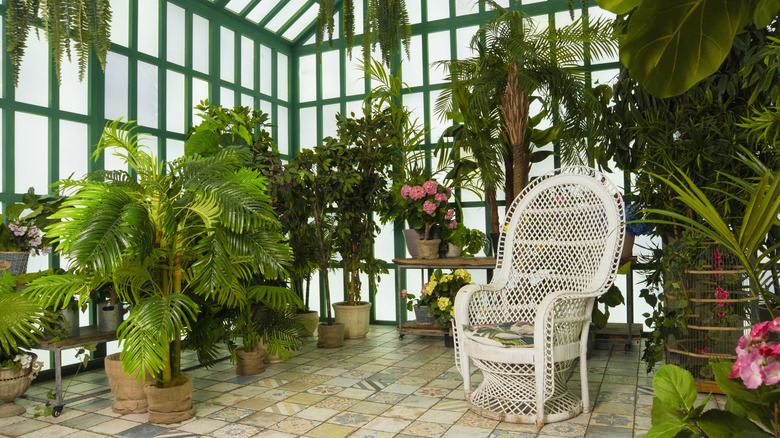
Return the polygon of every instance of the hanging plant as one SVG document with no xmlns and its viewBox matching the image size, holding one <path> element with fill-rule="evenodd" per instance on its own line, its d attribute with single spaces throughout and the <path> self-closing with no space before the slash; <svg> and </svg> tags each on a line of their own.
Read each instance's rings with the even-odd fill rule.
<svg viewBox="0 0 780 438">
<path fill-rule="evenodd" d="M 390 68 L 392 60 L 398 49 L 398 41 L 400 37 L 408 59 L 410 55 L 410 48 L 411 28 L 406 7 L 405 0 L 369 0 L 364 19 L 364 32 L 362 42 L 363 54 L 366 58 L 379 43 L 383 63 Z M 316 43 L 319 50 L 327 32 L 329 47 L 332 47 L 332 40 L 334 28 L 335 0 L 321 0 L 317 23 L 317 34 Z M 344 37 L 348 55 L 351 57 L 351 50 L 354 43 L 354 5 L 353 0 L 344 0 L 342 9 Z"/>
<path fill-rule="evenodd" d="M 7 0 L 6 17 L 7 50 L 12 64 L 14 86 L 18 85 L 20 66 L 23 58 L 31 23 L 38 23 L 40 27 L 36 27 L 36 35 L 39 36 L 39 29 L 43 29 L 51 48 L 57 80 L 61 85 L 61 65 L 64 54 L 71 61 L 71 38 L 75 43 L 79 69 L 79 80 L 83 80 L 90 51 L 93 47 L 102 68 L 105 69 L 106 56 L 110 43 L 110 32 L 111 10 L 109 0 Z"/>
</svg>

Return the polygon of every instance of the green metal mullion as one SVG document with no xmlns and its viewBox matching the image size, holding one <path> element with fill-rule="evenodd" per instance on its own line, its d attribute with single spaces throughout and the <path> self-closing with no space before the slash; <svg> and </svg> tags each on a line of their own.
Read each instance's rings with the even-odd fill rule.
<svg viewBox="0 0 780 438">
<path fill-rule="evenodd" d="M 299 17 L 305 13 L 314 2 L 313 0 L 307 0 L 307 2 L 286 21 L 276 32 L 278 35 L 283 35 Z"/>
<path fill-rule="evenodd" d="M 157 151 L 159 159 L 162 161 L 167 161 L 167 149 L 166 145 L 167 131 L 167 70 L 161 65 L 156 64 L 158 73 L 158 127 L 161 133 L 157 138 Z M 165 31 L 158 33 L 158 55 L 160 60 L 167 59 L 167 2 L 164 1 L 159 3 L 158 14 L 158 28 Z"/>
<path fill-rule="evenodd" d="M 248 14 L 250 12 L 259 4 L 261 0 L 252 0 L 240 11 L 239 15 L 243 18 L 245 18 Z"/>
<path fill-rule="evenodd" d="M 59 180 L 59 136 L 60 132 L 59 119 L 59 114 L 55 117 L 47 117 L 48 129 L 48 156 L 49 160 L 48 167 L 48 185 Z M 59 109 L 60 101 L 59 85 L 53 69 L 49 69 L 49 108 L 55 109 Z M 53 188 L 48 191 L 51 192 Z"/>
<path fill-rule="evenodd" d="M 276 6 L 274 6 L 258 24 L 258 28 L 265 28 L 268 22 L 272 20 L 276 15 L 276 14 L 280 12 L 283 7 L 286 6 L 287 2 L 278 2 Z"/>
<path fill-rule="evenodd" d="M 192 66 L 193 62 L 192 60 L 193 54 L 192 46 L 193 34 L 193 13 L 189 10 L 185 9 L 185 64 L 186 72 L 184 73 L 185 91 L 184 97 L 185 103 L 185 127 L 189 127 L 193 125 L 192 107 L 194 107 L 192 90 L 193 72 Z"/>
<path fill-rule="evenodd" d="M 323 119 L 324 115 L 323 111 L 322 86 L 322 56 L 321 53 L 317 55 L 317 61 L 315 65 L 316 85 L 316 95 L 315 100 L 318 104 L 316 105 L 317 109 L 316 114 L 317 114 L 316 135 L 316 143 L 319 143 L 323 137 Z"/>
<path fill-rule="evenodd" d="M 241 52 L 241 43 L 242 45 L 241 37 L 242 35 L 238 32 L 234 31 L 234 83 L 231 85 L 234 92 L 234 101 L 232 106 L 236 106 L 240 105 L 241 99 L 241 79 L 242 75 Z"/>
<path fill-rule="evenodd" d="M 215 0 L 215 6 L 219 8 L 224 8 L 224 6 L 230 1 L 228 0 Z"/>
<path fill-rule="evenodd" d="M 279 102 L 278 95 L 278 52 L 272 49 L 271 54 L 271 73 L 272 77 L 271 90 L 271 97 L 273 98 L 273 102 Z M 278 103 L 272 103 L 271 110 L 271 116 L 272 120 L 276 120 L 278 113 Z M 272 137 L 278 140 L 278 125 L 272 129 Z M 290 62 L 288 59 L 288 73 Z"/>
<path fill-rule="evenodd" d="M 220 50 L 221 38 L 220 25 L 213 20 L 209 20 L 209 72 L 207 76 L 209 85 L 209 101 L 212 106 L 217 106 L 221 104 L 221 96 L 219 84 L 221 79 L 220 62 Z"/>
<path fill-rule="evenodd" d="M 300 86 L 297 79 L 291 88 L 290 101 L 288 117 L 288 127 L 289 131 L 288 135 L 289 143 L 288 150 L 291 156 L 300 151 L 300 116 L 299 118 L 301 104 L 300 103 Z M 292 47 L 293 53 L 291 57 L 292 61 L 290 65 L 295 67 L 294 71 L 297 72 L 299 68 L 300 55 L 297 53 L 298 47 Z"/>
<path fill-rule="evenodd" d="M 137 120 L 138 116 L 137 109 L 138 105 L 137 101 L 138 79 L 138 64 L 139 60 L 137 56 L 136 57 L 130 56 L 128 59 L 128 120 Z M 131 0 L 130 17 L 130 29 L 139 29 L 138 24 L 138 8 L 135 0 Z M 130 40 L 130 48 L 138 54 L 138 31 L 131 33 Z"/>
<path fill-rule="evenodd" d="M 13 82 L 13 72 L 8 54 L 4 51 L 2 55 L 4 57 L 3 61 L 3 99 L 10 105 L 4 105 L 2 113 L 2 138 L 3 150 L 2 165 L 3 169 L 2 176 L 2 189 L 0 201 L 5 205 L 13 202 L 14 185 L 15 177 L 15 155 L 14 150 L 15 138 L 15 108 L 13 104 L 15 99 L 15 88 Z M 1 36 L 2 40 L 2 46 L 6 48 L 7 37 L 4 31 Z"/>
<path fill-rule="evenodd" d="M 317 26 L 315 21 L 303 30 L 299 34 L 292 42 L 293 46 L 296 47 L 302 46 L 303 42 L 307 41 L 310 38 L 316 33 Z M 344 0 L 337 0 L 334 4 L 334 11 L 338 11 L 342 6 Z M 367 11 L 367 7 L 364 1 L 363 11 Z M 338 40 L 343 43 L 343 38 Z M 343 34 L 343 28 L 342 30 L 342 36 Z"/>
</svg>

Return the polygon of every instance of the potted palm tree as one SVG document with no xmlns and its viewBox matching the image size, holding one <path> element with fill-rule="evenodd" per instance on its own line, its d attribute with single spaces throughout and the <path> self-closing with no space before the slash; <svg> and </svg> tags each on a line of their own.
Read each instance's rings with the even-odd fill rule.
<svg viewBox="0 0 780 438">
<path fill-rule="evenodd" d="M 25 408 L 15 404 L 14 400 L 25 392 L 40 370 L 43 363 L 36 360 L 37 356 L 24 350 L 39 342 L 38 338 L 44 336 L 41 327 L 47 327 L 49 323 L 54 322 L 44 311 L 36 300 L 21 292 L 15 291 L 16 283 L 15 277 L 9 273 L 3 272 L 0 282 L 0 306 L 3 310 L 0 319 L 0 402 L 0 418 L 19 415 L 25 412 Z"/>
<path fill-rule="evenodd" d="M 229 147 L 209 158 L 185 157 L 163 164 L 148 152 L 132 124 L 115 121 L 107 126 L 95 151 L 96 156 L 111 147 L 135 174 L 124 171 L 100 171 L 81 180 L 62 180 L 59 186 L 75 192 L 54 216 L 62 221 L 51 226 L 48 231 L 59 245 L 57 251 L 70 258 L 77 275 L 35 280 L 29 288 L 38 289 L 48 302 L 68 301 L 77 292 L 80 300 L 107 282 L 112 281 L 120 300 L 131 304 L 132 310 L 117 332 L 122 348 L 122 368 L 126 374 L 150 372 L 155 378 L 153 383 L 144 387 L 149 403 L 150 421 L 158 423 L 178 422 L 193 417 L 192 378 L 180 370 L 181 335 L 191 330 L 191 324 L 200 310 L 193 298 L 210 298 L 222 305 L 242 307 L 248 304 L 244 289 L 235 286 L 259 270 L 269 279 L 279 276 L 290 259 L 290 249 L 280 242 L 279 224 L 270 206 L 263 176 L 243 167 L 248 151 Z"/>
</svg>

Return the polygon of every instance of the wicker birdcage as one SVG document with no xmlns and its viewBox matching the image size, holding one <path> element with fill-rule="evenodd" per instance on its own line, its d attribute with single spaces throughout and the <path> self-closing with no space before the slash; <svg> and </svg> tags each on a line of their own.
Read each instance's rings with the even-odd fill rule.
<svg viewBox="0 0 780 438">
<path fill-rule="evenodd" d="M 750 291 L 748 276 L 733 254 L 727 253 L 720 245 L 712 243 L 700 251 L 690 269 L 685 270 L 682 280 L 682 289 L 675 291 L 667 290 L 666 295 L 670 308 L 685 308 L 685 325 L 682 329 L 682 336 L 678 339 L 672 336 L 666 346 L 667 353 L 666 362 L 680 366 L 688 370 L 698 379 L 713 380 L 712 370 L 708 363 L 711 359 L 736 360 L 735 349 L 740 337 L 749 331 L 751 326 L 757 322 L 758 297 Z"/>
</svg>

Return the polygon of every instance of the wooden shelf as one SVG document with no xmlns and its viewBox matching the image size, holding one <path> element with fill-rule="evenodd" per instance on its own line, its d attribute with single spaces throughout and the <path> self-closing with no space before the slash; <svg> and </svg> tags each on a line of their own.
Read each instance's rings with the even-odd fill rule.
<svg viewBox="0 0 780 438">
<path fill-rule="evenodd" d="M 450 330 L 446 327 L 441 327 L 435 324 L 420 324 L 415 320 L 413 321 L 409 321 L 403 324 L 401 329 L 403 332 L 418 333 L 440 333 L 445 334 Z"/>
<path fill-rule="evenodd" d="M 450 267 L 467 269 L 471 267 L 478 267 L 482 268 L 489 267 L 495 267 L 496 263 L 496 258 L 492 257 L 458 257 L 454 258 L 423 259 L 415 258 L 392 259 L 392 262 L 398 266 L 409 267 L 440 268 L 450 268 Z"/>
<path fill-rule="evenodd" d="M 116 331 L 104 332 L 98 331 L 96 325 L 92 325 L 88 326 L 83 326 L 79 328 L 79 337 L 65 338 L 52 342 L 49 340 L 41 340 L 36 348 L 51 351 L 55 349 L 66 349 L 70 347 L 82 346 L 94 342 L 109 342 L 117 339 Z"/>
</svg>

